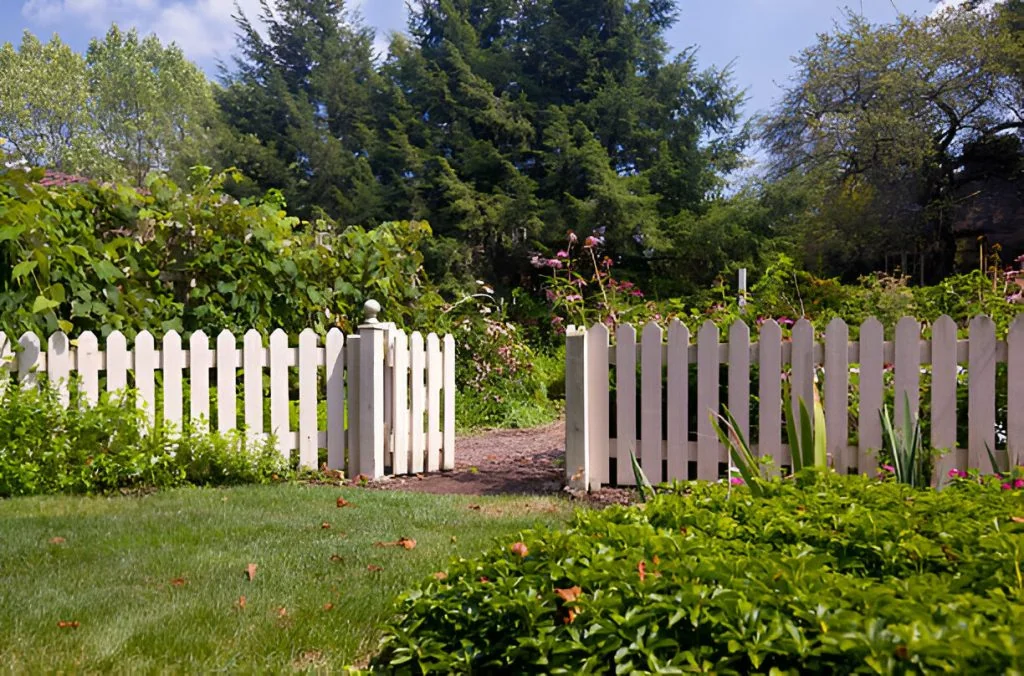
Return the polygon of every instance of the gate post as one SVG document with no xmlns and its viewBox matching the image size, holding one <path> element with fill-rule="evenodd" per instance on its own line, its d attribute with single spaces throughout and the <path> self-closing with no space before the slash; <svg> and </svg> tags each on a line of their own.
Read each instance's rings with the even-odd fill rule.
<svg viewBox="0 0 1024 676">
<path fill-rule="evenodd" d="M 365 321 L 358 326 L 359 339 L 358 420 L 359 442 L 358 453 L 359 461 L 358 466 L 360 473 L 372 479 L 381 478 L 384 474 L 385 420 L 384 411 L 384 369 L 386 324 L 380 323 L 377 318 L 381 308 L 376 300 L 368 300 L 364 305 Z"/>
<path fill-rule="evenodd" d="M 587 361 L 587 344 L 585 327 L 580 328 L 570 327 L 566 336 L 566 482 L 571 489 L 589 491 L 591 474 L 589 451 L 590 433 L 588 402 Z"/>
</svg>

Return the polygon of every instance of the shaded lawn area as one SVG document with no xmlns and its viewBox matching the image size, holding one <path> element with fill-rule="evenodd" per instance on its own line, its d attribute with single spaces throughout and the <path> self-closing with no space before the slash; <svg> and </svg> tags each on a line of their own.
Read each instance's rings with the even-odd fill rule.
<svg viewBox="0 0 1024 676">
<path fill-rule="evenodd" d="M 94 498 L 57 496 L 0 501 L 0 671 L 31 672 L 76 671 L 278 671 L 299 668 L 339 669 L 360 660 L 375 649 L 381 622 L 389 617 L 394 597 L 413 582 L 446 568 L 450 555 L 475 555 L 498 538 L 512 542 L 517 531 L 539 524 L 564 524 L 571 510 L 558 498 L 449 496 L 297 485 L 221 489 L 179 489 L 141 497 Z M 415 548 L 374 546 L 403 537 L 415 539 Z M 246 567 L 257 563 L 254 580 L 248 581 Z M 335 500 L 341 495 L 352 504 L 340 509 Z"/>
</svg>

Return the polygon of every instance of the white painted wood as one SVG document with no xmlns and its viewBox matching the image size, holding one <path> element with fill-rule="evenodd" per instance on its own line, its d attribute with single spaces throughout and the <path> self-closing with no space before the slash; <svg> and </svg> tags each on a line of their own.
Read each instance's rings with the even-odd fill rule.
<svg viewBox="0 0 1024 676">
<path fill-rule="evenodd" d="M 813 428 L 813 404 L 815 371 L 814 366 L 814 332 L 813 325 L 806 319 L 802 318 L 796 322 L 792 330 L 791 381 L 791 411 L 799 412 L 799 401 L 802 399 L 812 417 Z"/>
<path fill-rule="evenodd" d="M 920 323 L 912 317 L 903 317 L 898 321 L 895 332 L 895 355 L 894 368 L 895 372 L 894 413 L 894 424 L 902 426 L 905 419 L 905 405 L 909 402 L 911 416 L 914 421 L 918 419 L 919 405 L 920 358 Z"/>
<path fill-rule="evenodd" d="M 985 474 L 991 472 L 992 468 L 988 453 L 996 450 L 994 427 L 995 423 L 995 397 L 996 353 L 995 324 L 989 317 L 979 316 L 971 320 L 968 374 L 969 383 L 968 404 L 968 448 L 970 467 L 982 469 Z"/>
<path fill-rule="evenodd" d="M 318 375 L 316 362 L 317 336 L 313 330 L 306 328 L 299 334 L 299 418 L 300 466 L 309 469 L 318 469 L 317 402 Z"/>
<path fill-rule="evenodd" d="M 127 372 L 129 368 L 130 357 L 125 336 L 119 331 L 114 331 L 108 337 L 106 343 L 106 363 L 107 393 L 122 393 L 127 386 Z"/>
<path fill-rule="evenodd" d="M 262 438 L 264 430 L 263 399 L 263 361 L 264 351 L 262 334 L 254 329 L 250 329 L 243 336 L 243 393 L 244 421 L 248 437 L 254 441 Z"/>
<path fill-rule="evenodd" d="M 858 470 L 861 474 L 872 473 L 877 466 L 877 452 L 882 446 L 882 433 L 880 413 L 883 402 L 883 377 L 885 361 L 884 340 L 884 327 L 876 318 L 870 318 L 861 325 L 859 337 L 859 401 L 858 424 Z"/>
<path fill-rule="evenodd" d="M 183 350 L 180 336 L 177 332 L 172 330 L 165 334 L 162 341 L 163 403 L 163 423 L 166 429 L 172 433 L 179 431 L 182 423 L 183 401 L 183 373 L 185 366 L 185 354 Z M 81 338 L 78 344 L 81 350 Z"/>
<path fill-rule="evenodd" d="M 757 455 L 772 457 L 776 466 L 790 465 L 792 461 L 788 449 L 784 449 L 782 439 L 782 340 L 781 327 L 773 320 L 768 320 L 760 327 L 758 348 L 759 368 L 758 394 L 759 398 L 759 433 L 757 443 Z"/>
<path fill-rule="evenodd" d="M 450 471 L 455 469 L 455 408 L 456 386 L 455 376 L 456 354 L 456 347 L 454 337 L 448 333 L 443 340 L 443 356 L 444 366 L 443 389 L 443 413 L 442 470 Z"/>
<path fill-rule="evenodd" d="M 348 477 L 358 477 L 360 473 L 360 363 L 361 338 L 358 334 L 348 335 L 346 342 L 346 376 L 347 417 L 348 425 L 347 429 L 348 463 Z"/>
<path fill-rule="evenodd" d="M 1008 381 L 1007 404 L 1007 447 L 1010 464 L 1014 467 L 1024 464 L 1024 314 L 1019 314 L 1010 327 L 1007 339 L 1007 375 Z"/>
<path fill-rule="evenodd" d="M 698 331 L 697 348 L 698 378 L 697 393 L 697 479 L 713 481 L 719 479 L 719 462 L 723 453 L 727 453 L 727 449 L 720 449 L 720 444 L 713 427 L 712 416 L 719 415 L 719 378 L 718 329 L 712 321 L 706 321 Z"/>
<path fill-rule="evenodd" d="M 667 480 L 687 480 L 689 455 L 688 449 L 689 403 L 688 381 L 689 377 L 688 358 L 689 330 L 683 323 L 676 319 L 671 322 L 668 329 L 667 366 L 667 469 L 668 473 Z"/>
<path fill-rule="evenodd" d="M 426 362 L 423 335 L 418 332 L 413 332 L 410 337 L 410 449 L 411 459 L 410 472 L 415 473 L 423 472 L 425 464 L 425 457 L 424 418 L 426 406 L 425 366 Z"/>
<path fill-rule="evenodd" d="M 656 323 L 651 322 L 643 329 L 642 338 L 641 371 L 641 437 L 639 461 L 648 479 L 655 484 L 663 482 L 662 470 L 662 330 Z"/>
<path fill-rule="evenodd" d="M 209 411 L 210 405 L 209 384 L 212 355 L 209 349 L 209 339 L 202 330 L 192 333 L 189 340 L 190 424 L 193 429 L 199 431 L 209 430 L 210 421 Z"/>
<path fill-rule="evenodd" d="M 38 384 L 38 364 L 42 357 L 41 341 L 35 334 L 26 332 L 18 340 L 21 350 L 17 357 L 18 383 L 24 388 L 35 388 Z"/>
<path fill-rule="evenodd" d="M 636 331 L 632 326 L 623 324 L 618 327 L 616 333 L 616 438 L 616 483 L 621 486 L 634 485 L 635 480 L 631 464 L 630 453 L 636 453 L 637 448 L 636 439 Z"/>
<path fill-rule="evenodd" d="M 588 338 L 587 334 L 577 330 L 567 332 L 566 343 L 566 470 L 568 486 L 575 490 L 587 490 L 592 483 L 591 472 L 591 457 L 588 447 L 588 438 L 590 433 L 588 397 L 589 391 L 587 379 L 588 360 L 587 356 Z"/>
<path fill-rule="evenodd" d="M 49 383 L 58 393 L 58 399 L 63 407 L 67 407 L 70 401 L 69 388 L 69 379 L 73 364 L 72 365 L 73 356 L 68 336 L 62 332 L 58 332 L 51 335 L 48 340 L 46 360 L 47 366 L 47 375 Z"/>
<path fill-rule="evenodd" d="M 156 395 L 155 372 L 158 367 L 158 358 L 153 335 L 147 331 L 142 331 L 136 337 L 134 345 L 134 364 L 137 407 L 143 410 L 144 417 L 151 429 L 156 423 Z"/>
<path fill-rule="evenodd" d="M 327 434 L 328 469 L 345 470 L 345 387 L 344 376 L 345 354 L 345 337 L 338 328 L 333 328 L 327 333 L 325 350 L 326 368 Z"/>
<path fill-rule="evenodd" d="M 217 398 L 217 430 L 221 433 L 226 433 L 235 429 L 237 412 L 236 401 L 237 395 L 236 391 L 237 369 L 236 338 L 230 331 L 224 330 L 217 336 L 217 363 L 216 368 Z"/>
<path fill-rule="evenodd" d="M 87 331 L 80 335 L 77 340 L 76 359 L 76 369 L 78 373 L 83 394 L 87 403 L 92 406 L 99 402 L 99 373 L 102 369 L 102 354 L 100 353 L 98 340 L 94 333 Z"/>
<path fill-rule="evenodd" d="M 278 447 L 282 455 L 287 458 L 289 449 L 286 441 L 290 434 L 289 409 L 288 358 L 288 335 L 280 328 L 271 333 L 269 340 L 270 398 L 270 431 L 276 438 Z"/>
<path fill-rule="evenodd" d="M 392 409 L 393 429 L 392 460 L 393 474 L 398 475 L 409 474 L 410 461 L 409 444 L 409 434 L 410 416 L 408 399 L 409 377 L 409 355 L 408 336 L 404 331 L 396 330 L 392 332 L 393 365 L 391 370 L 392 386 Z M 455 449 L 448 450 L 449 441 L 446 437 L 445 442 L 445 457 Z M 446 353 L 446 367 L 448 356 Z M 452 447 L 455 440 L 451 440 Z"/>
<path fill-rule="evenodd" d="M 746 323 L 741 320 L 736 320 L 729 329 L 728 384 L 728 408 L 736 420 L 741 434 L 750 444 L 750 331 Z M 733 464 L 724 446 L 721 461 Z"/>
<path fill-rule="evenodd" d="M 597 489 L 611 481 L 610 472 L 610 436 L 609 343 L 610 337 L 608 328 L 599 322 L 586 331 L 586 397 L 588 417 L 587 422 L 588 427 L 589 489 Z"/>
<path fill-rule="evenodd" d="M 832 465 L 837 472 L 845 475 L 850 468 L 856 467 L 856 458 L 847 456 L 849 430 L 848 425 L 849 379 L 849 332 L 847 324 L 838 318 L 834 318 L 827 326 L 825 338 L 824 379 L 824 405 L 827 449 Z"/>
<path fill-rule="evenodd" d="M 931 447 L 935 449 L 948 449 L 948 452 L 936 460 L 933 481 L 936 486 L 947 482 L 949 469 L 965 469 L 966 453 L 960 453 L 957 449 L 957 325 L 949 316 L 942 316 L 932 326 L 931 353 L 932 374 L 931 391 Z"/>
<path fill-rule="evenodd" d="M 426 340 L 427 356 L 427 471 L 434 472 L 440 470 L 440 453 L 441 439 L 440 420 L 441 412 L 440 407 L 441 403 L 440 392 L 443 379 L 443 365 L 438 336 L 434 333 L 429 333 Z"/>
<path fill-rule="evenodd" d="M 364 324 L 359 327 L 360 336 L 359 375 L 359 472 L 372 480 L 384 475 L 384 356 L 385 328 L 379 324 Z M 435 350 L 437 338 L 434 334 Z"/>
</svg>

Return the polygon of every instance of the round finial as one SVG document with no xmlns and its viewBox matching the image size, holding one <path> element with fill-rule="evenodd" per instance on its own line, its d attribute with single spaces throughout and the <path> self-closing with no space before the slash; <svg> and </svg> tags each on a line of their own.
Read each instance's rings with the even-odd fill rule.
<svg viewBox="0 0 1024 676">
<path fill-rule="evenodd" d="M 381 310 L 381 305 L 376 300 L 370 299 L 365 302 L 363 310 L 364 309 L 365 323 L 372 324 L 378 323 L 377 316 Z"/>
</svg>

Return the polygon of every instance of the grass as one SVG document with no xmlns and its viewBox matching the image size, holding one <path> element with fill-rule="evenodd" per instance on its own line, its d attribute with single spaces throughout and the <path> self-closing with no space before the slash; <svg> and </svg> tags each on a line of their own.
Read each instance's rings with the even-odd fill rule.
<svg viewBox="0 0 1024 676">
<path fill-rule="evenodd" d="M 299 485 L 221 489 L 184 489 L 161 492 L 143 498 L 49 497 L 0 500 L 0 671 L 24 673 L 82 671 L 94 672 L 339 670 L 366 657 L 376 646 L 381 622 L 389 617 L 396 594 L 431 573 L 445 569 L 451 555 L 476 555 L 496 537 L 511 540 L 519 530 L 539 523 L 560 524 L 568 519 L 569 505 L 555 498 L 445 496 Z M 415 548 L 374 546 L 401 537 L 416 539 Z M 254 580 L 247 580 L 246 566 L 257 563 Z M 337 508 L 339 495 L 352 506 Z"/>
</svg>

